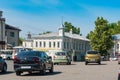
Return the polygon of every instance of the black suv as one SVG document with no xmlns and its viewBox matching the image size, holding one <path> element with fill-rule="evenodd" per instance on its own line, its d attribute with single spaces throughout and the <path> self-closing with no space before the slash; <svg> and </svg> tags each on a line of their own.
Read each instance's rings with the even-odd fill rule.
<svg viewBox="0 0 120 80">
<path fill-rule="evenodd" d="M 6 72 L 7 70 L 7 65 L 5 61 L 1 56 L 0 58 L 0 71 L 2 72 Z"/>
<path fill-rule="evenodd" d="M 50 73 L 54 72 L 53 71 L 53 65 L 52 58 L 48 56 L 45 52 L 41 51 L 23 51 L 21 52 L 20 52 L 15 56 L 14 61 L 14 69 L 16 73 L 16 75 L 21 75 L 21 73 L 26 72 L 32 73 L 32 71 L 40 71 L 40 73 L 45 74 L 47 69 L 48 70 L 49 70 Z"/>
</svg>

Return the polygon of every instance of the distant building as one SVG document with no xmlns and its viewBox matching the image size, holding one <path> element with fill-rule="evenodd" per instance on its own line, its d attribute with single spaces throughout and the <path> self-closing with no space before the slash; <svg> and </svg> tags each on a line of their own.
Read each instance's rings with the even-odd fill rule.
<svg viewBox="0 0 120 80">
<path fill-rule="evenodd" d="M 111 57 L 115 57 L 119 55 L 117 54 L 120 54 L 120 34 L 117 34 L 112 36 L 114 44 L 114 46 L 111 50 L 110 53 Z"/>
<path fill-rule="evenodd" d="M 0 11 L 0 49 L 6 49 L 10 46 L 15 47 L 13 46 L 18 46 L 19 44 L 19 33 L 21 30 L 19 28 L 11 26 L 5 23 L 5 18 L 2 18 L 2 11 Z"/>
<path fill-rule="evenodd" d="M 34 48 L 32 49 L 39 50 L 46 51 L 46 52 L 50 50 L 62 50 L 70 52 L 72 57 L 76 57 L 76 60 L 79 61 L 83 59 L 86 51 L 90 49 L 89 40 L 77 34 L 73 34 L 72 31 L 68 32 L 64 32 L 64 27 L 63 25 L 59 28 L 58 32 L 49 33 L 40 35 L 36 35 L 32 36 L 34 35 L 31 36 L 30 34 L 28 34 L 28 38 L 24 41 L 23 42 L 23 46 L 29 48 Z"/>
</svg>

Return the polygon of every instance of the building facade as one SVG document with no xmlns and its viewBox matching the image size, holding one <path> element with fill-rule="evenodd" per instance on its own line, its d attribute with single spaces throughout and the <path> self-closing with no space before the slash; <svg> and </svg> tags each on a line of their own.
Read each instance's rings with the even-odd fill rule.
<svg viewBox="0 0 120 80">
<path fill-rule="evenodd" d="M 19 44 L 19 32 L 22 31 L 18 28 L 13 26 L 11 26 L 5 23 L 5 18 L 2 18 L 2 11 L 0 11 L 0 49 L 6 49 L 9 47 L 7 46 L 12 46 L 12 47 L 20 45 Z"/>
<path fill-rule="evenodd" d="M 76 34 L 72 34 L 72 31 L 68 32 L 64 32 L 64 28 L 63 26 L 59 28 L 58 32 L 54 33 L 49 33 L 40 35 L 36 35 L 32 36 L 29 34 L 27 35 L 29 35 L 28 40 L 27 38 L 24 42 L 23 40 L 23 46 L 29 48 L 31 48 L 35 50 L 39 50 L 46 51 L 46 52 L 50 50 L 62 50 L 70 52 L 72 57 L 76 57 L 76 60 L 79 61 L 83 59 L 86 51 L 90 49 L 89 40 L 81 36 Z"/>
<path fill-rule="evenodd" d="M 6 43 L 12 45 L 14 47 L 15 46 L 19 46 L 19 32 L 22 31 L 18 28 L 7 24 L 5 24 L 5 33 L 6 39 Z"/>
<path fill-rule="evenodd" d="M 112 53 L 110 53 L 111 57 L 117 57 L 118 55 L 119 53 L 120 55 L 120 34 L 117 34 L 112 36 L 114 44 L 114 46 L 111 50 L 110 52 Z"/>
</svg>

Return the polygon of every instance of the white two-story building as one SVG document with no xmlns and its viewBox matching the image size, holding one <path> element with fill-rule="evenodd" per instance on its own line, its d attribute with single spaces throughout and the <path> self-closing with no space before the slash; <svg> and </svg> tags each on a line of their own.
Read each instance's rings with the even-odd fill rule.
<svg viewBox="0 0 120 80">
<path fill-rule="evenodd" d="M 29 48 L 33 48 L 31 49 L 46 51 L 46 52 L 50 50 L 62 50 L 70 52 L 72 57 L 74 57 L 72 56 L 76 57 L 76 60 L 79 61 L 84 59 L 84 55 L 86 51 L 90 49 L 89 41 L 90 43 L 90 41 L 84 37 L 81 36 L 77 34 L 73 34 L 72 31 L 72 30 L 69 32 L 64 32 L 64 27 L 63 25 L 59 28 L 58 32 L 49 33 L 40 35 L 37 35 L 31 36 L 31 34 L 28 34 L 28 38 L 24 41 L 23 42 L 23 46 Z"/>
</svg>

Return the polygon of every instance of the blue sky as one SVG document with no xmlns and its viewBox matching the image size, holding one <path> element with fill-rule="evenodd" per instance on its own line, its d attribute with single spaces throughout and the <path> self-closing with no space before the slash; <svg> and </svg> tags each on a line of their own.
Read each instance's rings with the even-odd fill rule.
<svg viewBox="0 0 120 80">
<path fill-rule="evenodd" d="M 79 27 L 80 27 L 81 31 L 81 34 L 82 32 L 83 36 L 86 36 L 89 32 L 94 30 L 94 22 L 98 16 L 103 17 L 109 21 L 110 23 L 113 22 L 118 22 L 116 21 L 120 20 L 120 1 L 118 0 L 0 0 L 0 10 L 4 11 L 3 12 L 3 17 L 6 18 L 6 23 L 13 26 L 19 27 L 22 31 L 20 32 L 20 36 L 22 37 L 26 37 L 27 33 L 30 32 L 33 34 L 38 34 L 47 31 L 57 32 L 61 24 L 61 19 L 63 15 L 63 21 L 71 22 L 74 26 Z"/>
</svg>

